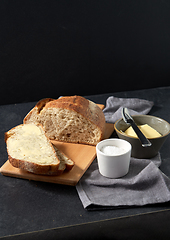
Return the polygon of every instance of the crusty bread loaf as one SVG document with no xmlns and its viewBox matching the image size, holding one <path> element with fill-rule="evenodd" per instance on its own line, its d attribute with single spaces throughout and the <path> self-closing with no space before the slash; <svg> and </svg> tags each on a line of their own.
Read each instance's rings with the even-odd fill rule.
<svg viewBox="0 0 170 240">
<path fill-rule="evenodd" d="M 63 142 L 79 143 L 86 144 L 95 145 L 103 139 L 105 126 L 105 118 L 103 113 L 101 109 L 94 103 L 82 97 L 78 96 L 72 96 L 70 97 L 63 97 L 56 100 L 52 99 L 44 99 L 38 102 L 34 108 L 30 111 L 24 119 L 24 123 L 38 123 L 42 124 L 47 136 L 52 140 L 65 141 Z"/>
<path fill-rule="evenodd" d="M 10 162 L 14 167 L 18 168 L 34 173 L 38 174 L 53 175 L 57 175 L 61 173 L 61 165 L 59 169 L 60 160 L 57 156 L 52 144 L 46 135 L 41 125 L 40 124 L 34 125 L 36 124 L 22 124 L 13 128 L 5 133 L 5 139 L 7 146 L 8 157 Z M 65 165 L 63 170 L 64 172 Z"/>
</svg>

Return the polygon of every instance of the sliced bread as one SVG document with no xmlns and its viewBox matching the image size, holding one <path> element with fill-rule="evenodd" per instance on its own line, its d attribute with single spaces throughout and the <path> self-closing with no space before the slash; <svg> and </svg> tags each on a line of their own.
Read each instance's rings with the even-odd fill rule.
<svg viewBox="0 0 170 240">
<path fill-rule="evenodd" d="M 18 168 L 37 174 L 54 175 L 58 175 L 58 170 L 60 162 L 59 158 L 58 158 L 54 149 L 50 141 L 46 135 L 41 125 L 40 124 L 34 125 L 36 124 L 22 124 L 13 128 L 5 133 L 5 139 L 7 147 L 8 157 L 9 161 L 14 167 Z"/>
<path fill-rule="evenodd" d="M 73 168 L 74 164 L 74 161 L 70 159 L 61 151 L 54 145 L 53 144 L 54 149 L 56 152 L 57 156 L 60 161 L 60 162 L 58 170 L 58 174 L 56 175 L 60 175 L 65 171 L 69 171 Z"/>
</svg>

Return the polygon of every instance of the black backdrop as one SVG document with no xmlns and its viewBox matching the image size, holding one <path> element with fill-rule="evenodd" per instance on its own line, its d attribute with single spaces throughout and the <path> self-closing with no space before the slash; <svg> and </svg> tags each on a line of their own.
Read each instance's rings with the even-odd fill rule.
<svg viewBox="0 0 170 240">
<path fill-rule="evenodd" d="M 146 88 L 165 86 L 169 85 L 170 71 L 170 0 L 164 0 L 51 0 L 2 0 L 0 3 L 0 104 L 35 101 L 45 97 L 51 97 L 56 98 L 61 95 L 87 95 Z"/>
</svg>

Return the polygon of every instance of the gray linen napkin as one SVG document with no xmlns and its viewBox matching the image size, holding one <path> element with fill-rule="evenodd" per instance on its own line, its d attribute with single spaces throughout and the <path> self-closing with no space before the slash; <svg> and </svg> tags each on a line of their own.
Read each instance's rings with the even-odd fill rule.
<svg viewBox="0 0 170 240">
<path fill-rule="evenodd" d="M 161 164 L 161 158 L 159 152 L 158 155 L 151 159 L 143 159 L 131 158 L 129 170 L 128 174 L 122 178 L 114 179 L 104 178 L 99 172 L 96 158 L 94 161 L 86 172 L 80 180 L 76 187 L 79 196 L 81 200 L 84 207 L 88 210 L 92 210 L 104 208 L 112 208 L 132 206 L 140 206 L 148 204 L 161 203 L 165 202 L 170 201 L 170 179 L 163 173 L 158 168 Z M 106 121 L 113 123 L 121 117 L 121 108 L 126 106 L 129 110 L 130 114 L 147 114 L 153 106 L 153 102 L 141 99 L 133 98 L 134 99 L 126 98 L 116 98 L 112 96 L 107 99 L 106 103 L 106 107 L 103 111 L 105 115 Z"/>
<path fill-rule="evenodd" d="M 167 176 L 163 174 L 155 164 L 153 161 L 160 162 L 160 156 L 159 153 L 153 160 L 131 158 L 129 171 L 127 175 L 121 178 L 115 179 L 105 178 L 99 173 L 97 161 L 95 160 L 86 172 L 82 178 L 79 182 L 76 187 L 80 198 L 84 207 L 88 210 L 94 210 L 100 208 L 100 209 L 133 206 L 140 206 L 148 204 L 162 203 L 165 202 L 170 201 L 170 180 Z"/>
<path fill-rule="evenodd" d="M 146 114 L 150 111 L 154 103 L 151 101 L 146 100 L 142 99 L 132 98 L 119 98 L 112 96 L 108 98 L 106 102 L 106 106 L 104 110 L 103 111 L 105 116 L 106 122 L 113 123 L 115 123 L 118 119 L 122 118 L 121 111 L 121 110 L 123 107 L 127 107 L 131 115 Z"/>
</svg>

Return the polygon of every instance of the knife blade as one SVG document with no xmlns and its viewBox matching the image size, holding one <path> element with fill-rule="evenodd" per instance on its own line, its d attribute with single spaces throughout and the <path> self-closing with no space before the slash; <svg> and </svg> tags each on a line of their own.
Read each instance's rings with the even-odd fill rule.
<svg viewBox="0 0 170 240">
<path fill-rule="evenodd" d="M 137 135 L 143 147 L 148 147 L 152 145 L 151 143 L 140 130 L 136 124 L 134 120 L 130 114 L 129 113 L 127 108 L 122 108 L 122 116 L 124 121 L 128 124 L 130 124 Z"/>
</svg>

